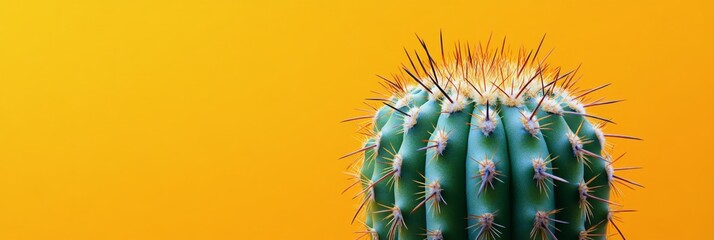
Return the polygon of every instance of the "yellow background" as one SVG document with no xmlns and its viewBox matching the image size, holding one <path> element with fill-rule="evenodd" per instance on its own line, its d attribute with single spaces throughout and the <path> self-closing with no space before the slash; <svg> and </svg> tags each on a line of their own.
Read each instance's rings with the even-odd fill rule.
<svg viewBox="0 0 714 240">
<path fill-rule="evenodd" d="M 549 62 L 571 69 L 583 62 L 581 86 L 591 87 L 610 82 L 615 84 L 598 94 L 613 99 L 628 99 L 622 104 L 598 108 L 595 113 L 612 117 L 619 124 L 608 127 L 607 131 L 642 136 L 646 142 L 615 141 L 618 152 L 629 152 L 621 165 L 643 165 L 644 170 L 625 174 L 647 186 L 646 190 L 625 191 L 624 205 L 640 211 L 623 215 L 625 222 L 619 225 L 631 239 L 702 239 L 708 237 L 712 221 L 712 148 L 714 31 L 712 3 L 669 1 L 568 1 L 545 3 L 526 1 L 487 3 L 444 1 L 254 1 L 7 1 L 0 1 L 0 239 L 352 239 L 357 228 L 348 224 L 356 202 L 339 192 L 349 183 L 343 173 L 348 161 L 335 158 L 358 147 L 353 124 L 337 124 L 345 118 L 357 115 L 363 99 L 379 88 L 375 74 L 396 73 L 398 64 L 406 60 L 401 47 L 416 48 L 415 32 L 436 47 L 439 29 L 443 29 L 447 42 L 486 40 L 491 32 L 497 40 L 506 35 L 513 46 L 535 47 L 542 34 L 548 34 L 544 49 L 556 48 Z"/>
</svg>

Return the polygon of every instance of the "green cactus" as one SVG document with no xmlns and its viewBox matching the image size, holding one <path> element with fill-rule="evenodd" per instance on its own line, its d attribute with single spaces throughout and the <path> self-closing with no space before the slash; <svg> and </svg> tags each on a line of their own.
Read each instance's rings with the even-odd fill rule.
<svg viewBox="0 0 714 240">
<path fill-rule="evenodd" d="M 368 136 L 363 147 L 342 157 L 364 154 L 355 176 L 362 189 L 353 197 L 361 199 L 355 218 L 364 213 L 365 230 L 361 234 L 372 239 L 580 239 L 606 239 L 609 224 L 622 234 L 613 221 L 613 213 L 627 211 L 610 200 L 610 192 L 617 183 L 642 187 L 637 183 L 615 175 L 614 162 L 604 150 L 606 136 L 638 140 L 634 137 L 603 133 L 601 129 L 610 120 L 586 113 L 586 108 L 618 102 L 597 100 L 584 104 L 589 94 L 606 86 L 579 91 L 574 87 L 577 70 L 561 74 L 560 68 L 550 68 L 538 56 L 540 48 L 529 52 L 522 49 L 514 56 L 503 50 L 504 46 L 492 50 L 479 44 L 472 53 L 471 46 L 458 44 L 450 61 L 444 53 L 442 40 L 440 62 L 434 59 L 423 41 L 419 38 L 425 55 L 406 53 L 410 64 L 401 68 L 406 75 L 398 75 L 391 79 L 382 78 L 392 97 L 368 100 L 382 101 L 383 106 L 375 111 L 375 115 L 351 118 L 345 121 L 366 121 L 359 131 Z"/>
</svg>

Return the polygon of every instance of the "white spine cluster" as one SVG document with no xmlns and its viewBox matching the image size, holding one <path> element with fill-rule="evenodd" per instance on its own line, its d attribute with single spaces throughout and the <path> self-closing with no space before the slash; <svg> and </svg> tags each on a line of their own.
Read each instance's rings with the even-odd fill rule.
<svg viewBox="0 0 714 240">
<path fill-rule="evenodd" d="M 558 101 L 550 97 L 545 96 L 542 103 L 541 104 L 541 108 L 542 110 L 553 114 L 562 115 L 564 110 L 563 109 Z"/>
<path fill-rule="evenodd" d="M 437 146 L 436 145 L 436 150 L 439 155 L 443 155 L 442 154 L 445 149 L 447 145 L 448 139 L 448 133 L 444 130 L 438 130 L 433 140 L 433 141 Z"/>
<path fill-rule="evenodd" d="M 525 130 L 531 134 L 532 136 L 536 137 L 540 131 L 540 125 L 535 117 L 531 118 L 528 117 L 533 113 L 526 111 L 526 112 L 522 112 L 522 114 L 521 121 L 523 125 Z"/>
<path fill-rule="evenodd" d="M 455 99 L 451 102 L 447 100 L 443 100 L 442 103 L 442 113 L 446 113 L 448 114 L 460 111 L 464 109 L 468 103 L 468 101 L 464 98 L 458 98 L 460 99 Z"/>
<path fill-rule="evenodd" d="M 485 136 L 489 136 L 496 128 L 499 123 L 499 117 L 496 111 L 490 108 L 490 106 L 486 106 L 489 108 L 488 112 L 488 116 L 486 116 L 486 112 L 483 112 L 483 115 L 479 115 L 477 121 L 477 126 L 482 132 Z"/>
<path fill-rule="evenodd" d="M 409 108 L 408 115 L 404 117 L 403 125 L 404 133 L 408 133 L 411 128 L 416 125 L 418 118 L 420 110 L 420 108 L 418 107 L 414 107 L 410 109 Z"/>
</svg>

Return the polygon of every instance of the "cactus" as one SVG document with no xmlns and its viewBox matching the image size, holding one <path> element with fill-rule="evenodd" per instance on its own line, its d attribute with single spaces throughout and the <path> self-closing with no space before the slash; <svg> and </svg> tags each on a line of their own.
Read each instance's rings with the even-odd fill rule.
<svg viewBox="0 0 714 240">
<path fill-rule="evenodd" d="M 367 100 L 381 102 L 380 108 L 373 108 L 374 115 L 357 117 L 344 120 L 363 122 L 358 131 L 367 136 L 363 147 L 342 157 L 358 156 L 354 186 L 362 186 L 354 196 L 360 203 L 353 220 L 362 215 L 365 229 L 360 236 L 375 239 L 548 239 L 606 239 L 609 225 L 625 238 L 613 220 L 614 213 L 630 211 L 610 199 L 610 191 L 615 191 L 616 183 L 631 188 L 640 184 L 617 175 L 614 171 L 634 168 L 615 168 L 606 147 L 606 138 L 641 139 L 631 136 L 603 133 L 603 127 L 612 121 L 586 112 L 587 108 L 620 102 L 600 99 L 588 102 L 590 94 L 609 85 L 579 91 L 575 88 L 577 69 L 562 73 L 559 68 L 550 67 L 544 62 L 548 56 L 538 59 L 543 38 L 536 50 L 527 51 L 522 48 L 514 54 L 505 51 L 505 38 L 501 47 L 491 47 L 490 37 L 485 47 L 456 44 L 452 57 L 445 54 L 441 37 L 441 60 L 435 59 L 424 41 L 419 38 L 423 53 L 406 51 L 409 63 L 401 67 L 402 73 L 390 79 L 381 77 L 390 96 Z"/>
</svg>

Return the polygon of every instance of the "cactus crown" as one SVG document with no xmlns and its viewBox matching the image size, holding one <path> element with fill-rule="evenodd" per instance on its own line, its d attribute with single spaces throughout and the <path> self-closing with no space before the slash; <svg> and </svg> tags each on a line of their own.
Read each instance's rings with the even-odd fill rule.
<svg viewBox="0 0 714 240">
<path fill-rule="evenodd" d="M 367 99 L 383 103 L 373 116 L 356 117 L 345 120 L 363 122 L 358 131 L 368 137 L 363 147 L 342 157 L 358 156 L 354 185 L 363 189 L 353 197 L 361 199 L 355 218 L 363 212 L 365 229 L 360 235 L 374 239 L 464 239 L 605 239 L 608 226 L 612 226 L 622 235 L 613 220 L 613 213 L 629 211 L 610 200 L 610 190 L 617 192 L 615 182 L 630 188 L 641 185 L 618 175 L 616 171 L 634 168 L 615 168 L 605 146 L 605 137 L 639 139 L 631 136 L 603 133 L 602 128 L 611 120 L 586 113 L 586 108 L 619 102 L 599 99 L 590 101 L 590 94 L 609 85 L 583 90 L 575 87 L 577 69 L 568 72 L 548 65 L 545 61 L 551 52 L 541 57 L 542 38 L 538 48 L 527 51 L 521 47 L 514 55 L 508 50 L 504 40 L 497 48 L 490 41 L 476 46 L 456 44 L 452 54 L 445 54 L 442 37 L 439 61 L 419 37 L 423 53 L 407 52 L 408 64 L 402 66 L 403 73 L 390 79 L 382 77 L 389 97 Z"/>
</svg>

